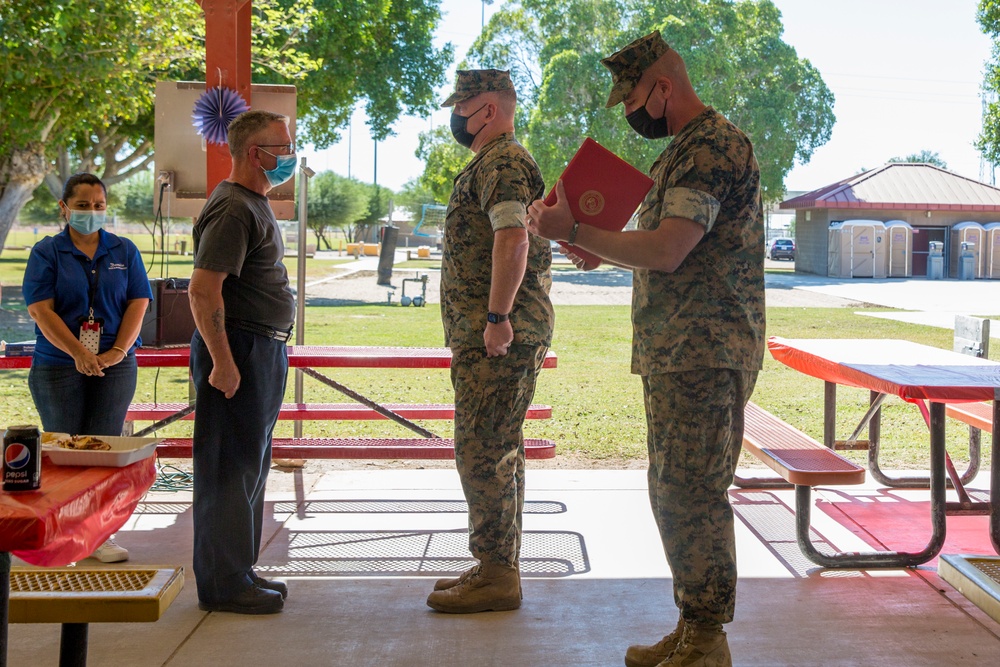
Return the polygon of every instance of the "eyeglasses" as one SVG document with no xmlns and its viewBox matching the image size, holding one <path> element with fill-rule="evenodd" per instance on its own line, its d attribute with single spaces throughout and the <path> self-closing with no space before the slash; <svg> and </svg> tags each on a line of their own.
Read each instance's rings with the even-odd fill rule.
<svg viewBox="0 0 1000 667">
<path fill-rule="evenodd" d="M 257 144 L 258 147 L 263 148 L 268 148 L 272 147 L 279 148 L 285 148 L 285 155 L 290 155 L 296 153 L 295 149 L 296 147 L 294 143 L 285 143 L 281 144 Z"/>
</svg>

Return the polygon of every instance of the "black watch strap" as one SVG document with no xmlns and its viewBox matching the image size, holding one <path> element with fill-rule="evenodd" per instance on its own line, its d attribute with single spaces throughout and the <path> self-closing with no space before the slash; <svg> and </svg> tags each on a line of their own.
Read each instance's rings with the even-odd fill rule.
<svg viewBox="0 0 1000 667">
<path fill-rule="evenodd" d="M 509 318 L 509 314 L 501 314 L 490 312 L 487 313 L 487 319 L 489 323 L 495 324 L 507 321 Z"/>
</svg>

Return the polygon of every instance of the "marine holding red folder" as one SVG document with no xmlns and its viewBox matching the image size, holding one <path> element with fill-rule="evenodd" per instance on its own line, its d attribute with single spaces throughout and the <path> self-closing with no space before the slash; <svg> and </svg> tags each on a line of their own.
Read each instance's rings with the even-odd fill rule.
<svg viewBox="0 0 1000 667">
<path fill-rule="evenodd" d="M 568 164 L 560 179 L 565 191 L 565 199 L 575 220 L 580 223 L 619 233 L 624 228 L 653 183 L 652 179 L 592 139 L 588 137 Z M 559 242 L 564 249 L 580 258 L 588 267 L 597 267 L 601 262 L 601 258 L 569 242 Z M 555 206 L 557 199 L 557 191 L 554 187 L 544 200 L 546 205 Z"/>
<path fill-rule="evenodd" d="M 764 230 L 759 188 L 760 174 L 750 138 L 717 111 L 701 102 L 689 78 L 682 58 L 654 31 L 601 61 L 611 72 L 613 82 L 607 108 L 623 103 L 625 120 L 636 133 L 664 147 L 649 172 L 654 184 L 639 208 L 636 230 L 621 232 L 590 225 L 579 206 L 601 204 L 579 195 L 570 176 L 557 183 L 553 205 L 538 199 L 528 207 L 528 230 L 547 239 L 568 243 L 607 261 L 633 270 L 631 371 L 641 377 L 647 428 L 649 498 L 673 582 L 673 593 L 654 606 L 659 617 L 672 601 L 679 612 L 675 628 L 661 627 L 652 644 L 630 645 L 624 653 L 625 667 L 731 667 L 733 661 L 724 626 L 735 618 L 737 581 L 735 523 L 728 493 L 742 441 L 746 406 L 754 387 L 764 354 Z M 609 204 L 618 195 L 618 182 L 603 182 L 593 189 Z M 580 268 L 594 268 L 594 264 L 578 258 Z M 629 215 L 635 204 L 622 204 Z"/>
</svg>

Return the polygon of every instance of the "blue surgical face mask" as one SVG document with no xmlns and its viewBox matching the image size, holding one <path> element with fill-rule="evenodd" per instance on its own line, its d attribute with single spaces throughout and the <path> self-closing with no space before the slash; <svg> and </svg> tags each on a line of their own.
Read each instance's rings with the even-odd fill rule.
<svg viewBox="0 0 1000 667">
<path fill-rule="evenodd" d="M 276 155 L 258 147 L 263 152 L 276 157 L 276 167 L 270 170 L 262 169 L 269 182 L 272 187 L 276 187 L 286 182 L 294 175 L 297 159 L 295 154 L 287 155 Z"/>
<path fill-rule="evenodd" d="M 88 235 L 93 233 L 104 227 L 106 222 L 106 211 L 92 211 L 70 210 L 69 225 L 81 234 Z"/>
</svg>

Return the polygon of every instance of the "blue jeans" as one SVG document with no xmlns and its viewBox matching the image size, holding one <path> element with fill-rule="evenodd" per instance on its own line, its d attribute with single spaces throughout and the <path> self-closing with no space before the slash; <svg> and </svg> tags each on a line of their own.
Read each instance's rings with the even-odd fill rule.
<svg viewBox="0 0 1000 667">
<path fill-rule="evenodd" d="M 271 440 L 285 391 L 288 364 L 286 344 L 232 327 L 226 327 L 230 348 L 241 377 L 239 389 L 230 399 L 209 384 L 209 376 L 214 366 L 206 345 L 197 331 L 192 338 L 190 362 L 191 374 L 197 392 L 193 448 L 194 484 L 193 510 L 194 532 L 193 566 L 200 601 L 211 604 L 221 602 L 236 596 L 253 583 L 251 572 L 259 553 L 263 520 L 265 486 L 271 462 Z"/>
<path fill-rule="evenodd" d="M 32 365 L 28 377 L 29 390 L 45 431 L 61 432 L 76 435 L 80 434 L 114 436 L 121 436 L 128 408 L 136 391 L 137 373 L 135 355 L 129 355 L 119 363 L 104 369 L 104 377 L 89 376 L 79 373 L 75 366 L 62 366 Z"/>
</svg>

